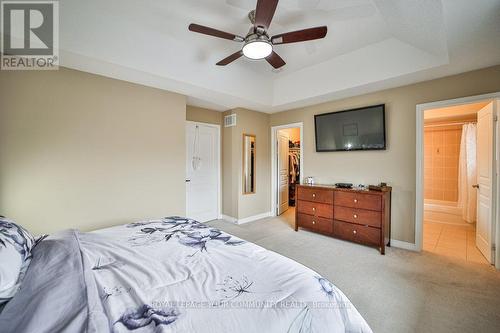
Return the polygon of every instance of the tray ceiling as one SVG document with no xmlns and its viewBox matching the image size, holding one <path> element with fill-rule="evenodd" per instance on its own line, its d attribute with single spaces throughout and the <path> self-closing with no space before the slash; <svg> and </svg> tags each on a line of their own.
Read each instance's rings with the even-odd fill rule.
<svg viewBox="0 0 500 333">
<path fill-rule="evenodd" d="M 241 48 L 241 44 L 189 32 L 187 26 L 192 22 L 243 35 L 251 27 L 246 14 L 255 7 L 256 0 L 142 0 L 65 0 L 60 2 L 60 31 L 61 65 L 68 67 L 173 91 L 187 95 L 190 104 L 224 110 L 236 107 L 243 107 L 265 112 L 274 112 L 476 69 L 500 63 L 500 0 L 471 1 L 465 0 L 281 0 L 270 28 L 270 35 L 314 26 L 327 25 L 329 30 L 326 39 L 308 42 L 276 46 L 276 50 L 288 63 L 282 70 L 274 70 L 264 61 L 254 61 L 242 58 L 225 67 L 214 66 L 216 62 Z"/>
</svg>

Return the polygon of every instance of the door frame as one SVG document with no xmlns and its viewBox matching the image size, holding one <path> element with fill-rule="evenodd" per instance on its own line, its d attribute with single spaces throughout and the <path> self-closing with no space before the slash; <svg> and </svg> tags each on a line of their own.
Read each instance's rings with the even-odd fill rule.
<svg viewBox="0 0 500 333">
<path fill-rule="evenodd" d="M 221 126 L 217 124 L 207 123 L 203 122 L 186 120 L 186 124 L 192 124 L 196 125 L 197 124 L 206 126 L 216 128 L 217 132 L 216 141 L 216 152 L 217 182 L 217 218 L 222 220 L 222 187 L 221 180 L 222 182 L 221 157 Z M 187 190 L 186 192 L 186 217 L 187 215 Z"/>
<path fill-rule="evenodd" d="M 424 111 L 431 109 L 467 104 L 491 100 L 494 102 L 500 99 L 500 92 L 466 97 L 420 104 L 416 105 L 416 180 L 415 225 L 415 247 L 416 251 L 422 251 L 423 235 L 424 192 L 423 186 L 424 176 L 424 144 L 423 140 L 424 136 Z M 500 177 L 496 177 L 499 171 L 500 126 L 497 120 L 494 126 L 494 152 L 492 152 L 495 163 L 495 168 L 493 183 L 493 193 L 492 208 L 493 212 L 492 227 L 492 241 L 496 248 L 494 255 L 495 259 L 494 263 L 497 269 L 500 269 L 500 213 L 499 208 L 500 190 Z"/>
<path fill-rule="evenodd" d="M 277 212 L 278 202 L 277 204 L 278 197 L 277 193 L 278 189 L 278 154 L 277 146 L 278 142 L 277 135 L 278 131 L 282 129 L 293 128 L 300 128 L 300 175 L 299 180 L 302 184 L 304 176 L 304 143 L 303 122 L 296 122 L 298 123 L 293 123 L 271 127 L 271 194 L 271 216 L 277 216 Z"/>
</svg>

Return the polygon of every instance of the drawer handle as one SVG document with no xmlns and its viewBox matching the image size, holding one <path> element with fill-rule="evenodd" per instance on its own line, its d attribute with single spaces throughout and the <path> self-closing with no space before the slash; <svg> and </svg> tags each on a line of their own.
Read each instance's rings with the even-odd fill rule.
<svg viewBox="0 0 500 333">
<path fill-rule="evenodd" d="M 315 207 L 313 207 L 312 210 L 315 211 Z"/>
<path fill-rule="evenodd" d="M 312 197 L 315 198 L 316 196 L 315 192 L 314 194 L 313 192 Z"/>
<path fill-rule="evenodd" d="M 357 231 L 355 230 L 353 230 L 353 234 L 357 234 Z"/>
<path fill-rule="evenodd" d="M 315 225 L 315 221 L 312 221 L 312 224 Z"/>
<path fill-rule="evenodd" d="M 357 203 L 358 201 L 358 199 L 354 199 L 354 203 Z"/>
<path fill-rule="evenodd" d="M 352 216 L 356 219 L 359 217 L 357 216 L 359 215 L 355 214 Z"/>
</svg>

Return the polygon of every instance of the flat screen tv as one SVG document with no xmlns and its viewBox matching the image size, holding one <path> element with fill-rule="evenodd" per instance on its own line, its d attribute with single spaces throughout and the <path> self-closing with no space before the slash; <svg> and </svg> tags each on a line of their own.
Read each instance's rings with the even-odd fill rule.
<svg viewBox="0 0 500 333">
<path fill-rule="evenodd" d="M 316 150 L 318 152 L 347 151 L 360 150 L 386 150 L 385 121 L 385 104 L 371 106 L 348 110 L 315 115 L 315 128 Z"/>
</svg>

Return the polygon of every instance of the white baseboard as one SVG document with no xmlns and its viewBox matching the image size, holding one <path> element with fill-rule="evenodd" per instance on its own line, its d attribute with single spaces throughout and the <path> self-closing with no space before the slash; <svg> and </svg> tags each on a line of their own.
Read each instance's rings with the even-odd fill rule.
<svg viewBox="0 0 500 333">
<path fill-rule="evenodd" d="M 260 214 L 259 214 L 247 217 L 239 220 L 237 218 L 227 215 L 223 215 L 225 214 L 220 215 L 220 219 L 222 219 L 229 222 L 237 224 L 242 224 L 251 222 L 265 218 L 272 216 L 272 212 L 268 212 Z"/>
<path fill-rule="evenodd" d="M 394 247 L 412 251 L 417 251 L 417 247 L 416 244 L 406 242 L 398 240 L 392 239 L 390 241 L 391 247 Z"/>
<path fill-rule="evenodd" d="M 235 218 L 234 217 L 222 214 L 221 216 L 221 220 L 222 219 L 229 222 L 234 223 L 236 224 L 238 220 Z"/>
<path fill-rule="evenodd" d="M 242 224 L 255 221 L 258 220 L 269 217 L 271 216 L 271 212 L 264 212 L 266 213 L 259 214 L 241 219 L 237 220 L 236 224 Z"/>
</svg>

